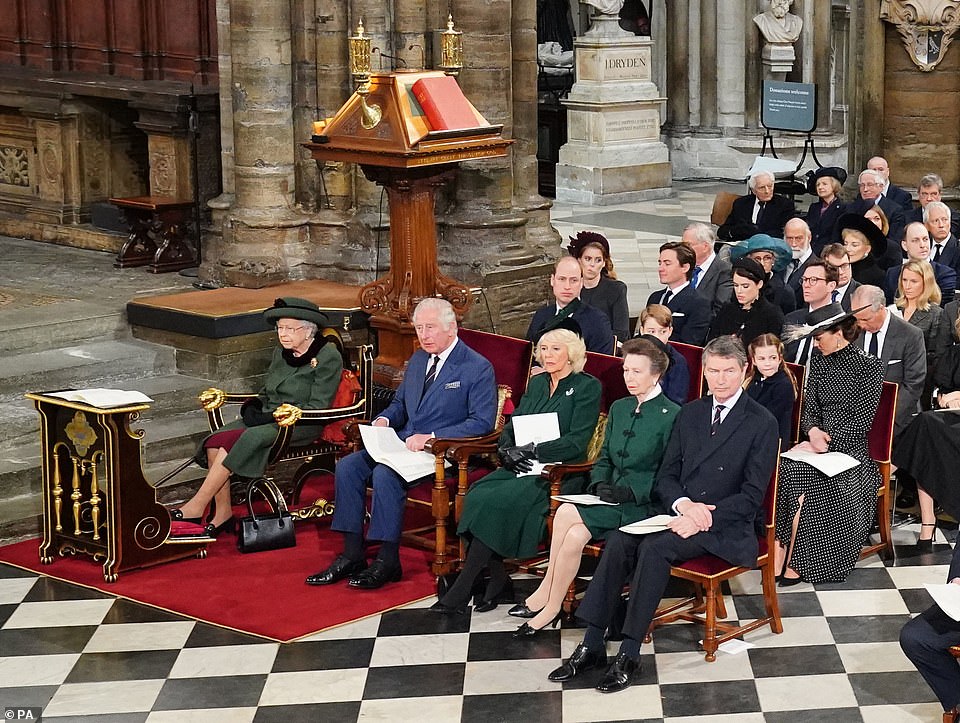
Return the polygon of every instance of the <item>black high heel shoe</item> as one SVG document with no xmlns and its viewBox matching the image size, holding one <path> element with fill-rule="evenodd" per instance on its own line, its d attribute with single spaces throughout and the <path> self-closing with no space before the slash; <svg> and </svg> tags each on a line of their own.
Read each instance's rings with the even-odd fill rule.
<svg viewBox="0 0 960 723">
<path fill-rule="evenodd" d="M 926 527 L 930 527 L 934 528 L 934 532 L 930 539 L 920 539 L 919 536 L 916 542 L 915 549 L 919 552 L 931 552 L 933 547 L 933 542 L 936 535 L 936 531 L 937 523 L 921 523 L 921 528 Z"/>
<path fill-rule="evenodd" d="M 211 522 L 207 523 L 204 529 L 205 534 L 209 537 L 217 538 L 223 531 L 227 531 L 232 534 L 235 532 L 236 526 L 236 518 L 232 516 L 219 525 L 215 525 Z"/>
<path fill-rule="evenodd" d="M 537 615 L 540 611 L 534 611 L 529 608 L 525 602 L 514 605 L 508 611 L 508 615 L 520 618 L 531 618 Z"/>
<path fill-rule="evenodd" d="M 524 623 L 512 633 L 512 637 L 516 639 L 526 638 L 530 638 L 537 635 L 548 627 L 555 629 L 560 621 L 562 610 L 549 622 L 541 628 L 534 628 L 527 622 Z"/>
<path fill-rule="evenodd" d="M 203 523 L 201 517 L 191 518 L 187 518 L 183 516 L 182 510 L 178 508 L 178 509 L 169 510 L 169 515 L 172 520 L 185 522 L 199 525 Z"/>
</svg>

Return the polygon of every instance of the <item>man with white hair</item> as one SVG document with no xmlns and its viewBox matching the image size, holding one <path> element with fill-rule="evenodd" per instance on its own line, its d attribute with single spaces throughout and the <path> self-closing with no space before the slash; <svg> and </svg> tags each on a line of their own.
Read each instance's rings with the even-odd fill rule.
<svg viewBox="0 0 960 723">
<path fill-rule="evenodd" d="M 783 238 L 783 230 L 786 222 L 797 215 L 793 201 L 779 194 L 774 193 L 775 178 L 769 171 L 759 170 L 753 172 L 747 182 L 749 193 L 734 201 L 729 216 L 718 230 L 718 237 L 725 241 L 740 241 L 758 234 L 765 234 L 777 238 Z"/>
<path fill-rule="evenodd" d="M 866 165 L 867 169 L 875 172 L 880 175 L 883 181 L 883 186 L 881 190 L 882 196 L 897 204 L 903 209 L 905 213 L 910 213 L 913 208 L 912 198 L 910 193 L 890 182 L 890 170 L 889 165 L 886 159 L 880 156 L 876 156 L 869 159 Z"/>
<path fill-rule="evenodd" d="M 681 239 L 693 249 L 696 257 L 696 263 L 690 283 L 696 290 L 700 296 L 710 302 L 712 314 L 716 314 L 720 307 L 732 298 L 732 268 L 729 261 L 718 257 L 714 249 L 717 239 L 716 234 L 710 225 L 702 222 L 692 222 L 685 227 Z"/>
<path fill-rule="evenodd" d="M 887 243 L 887 253 L 882 257 L 877 258 L 877 263 L 883 270 L 900 264 L 902 260 L 899 244 L 906 224 L 905 212 L 902 205 L 881 194 L 886 182 L 882 174 L 869 168 L 859 173 L 858 182 L 860 197 L 847 206 L 846 212 L 864 215 L 872 206 L 877 206 L 887 217 L 889 228 L 886 236 L 891 243 Z M 840 235 L 840 225 L 838 224 L 835 233 L 835 242 L 842 242 Z"/>
<path fill-rule="evenodd" d="M 784 239 L 791 248 L 793 258 L 786 268 L 782 273 L 785 284 L 795 295 L 798 309 L 804 305 L 804 297 L 801 280 L 805 269 L 812 262 L 818 260 L 811 247 L 812 233 L 806 221 L 800 218 L 794 218 L 787 222 L 784 229 Z"/>
<path fill-rule="evenodd" d="M 957 232 L 953 230 L 953 217 L 960 217 L 960 214 L 953 213 L 949 206 L 940 201 L 930 201 L 923 210 L 922 221 L 929 233 L 930 237 L 931 260 L 949 266 L 956 271 L 960 271 L 960 244 L 957 237 Z"/>
</svg>

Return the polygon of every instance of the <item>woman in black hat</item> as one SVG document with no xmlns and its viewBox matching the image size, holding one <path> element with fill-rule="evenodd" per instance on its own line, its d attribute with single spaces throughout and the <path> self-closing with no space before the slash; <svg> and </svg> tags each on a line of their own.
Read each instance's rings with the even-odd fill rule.
<svg viewBox="0 0 960 723">
<path fill-rule="evenodd" d="M 842 216 L 837 222 L 841 237 L 851 262 L 852 276 L 858 283 L 872 285 L 884 288 L 885 274 L 877 262 L 886 253 L 887 240 L 882 231 L 875 223 L 861 215 L 850 213 Z"/>
<path fill-rule="evenodd" d="M 807 182 L 807 192 L 818 197 L 818 201 L 811 204 L 805 218 L 811 232 L 811 246 L 815 254 L 819 255 L 824 246 L 832 242 L 837 220 L 843 215 L 845 207 L 839 197 L 841 188 L 847 177 L 846 170 L 838 167 L 821 167 L 809 175 Z"/>
<path fill-rule="evenodd" d="M 272 412 L 285 402 L 302 408 L 321 409 L 330 405 L 341 379 L 342 359 L 338 349 L 317 332 L 329 324 L 326 317 L 312 301 L 294 297 L 278 298 L 272 307 L 263 312 L 265 320 L 276 327 L 280 346 L 275 349 L 260 393 L 241 407 L 241 418 L 225 426 L 205 439 L 196 459 L 209 470 L 198 492 L 178 509 L 170 512 L 172 520 L 205 525 L 204 532 L 213 538 L 225 529 L 233 530 L 229 479 L 232 474 L 252 478 L 262 475 L 278 431 Z M 317 435 L 316 428 L 304 427 L 294 430 L 292 440 L 303 442 Z M 204 514 L 212 500 L 214 505 L 204 521 Z M 185 527 L 180 533 L 186 535 L 197 533 Z"/>
<path fill-rule="evenodd" d="M 841 452 L 853 457 L 859 465 L 830 477 L 806 462 L 781 458 L 776 517 L 776 565 L 782 572 L 780 586 L 790 586 L 802 582 L 843 581 L 857 560 L 875 515 L 877 490 L 881 482 L 879 471 L 869 455 L 867 436 L 879 403 L 883 380 L 883 365 L 877 358 L 865 354 L 853 341 L 860 333 L 853 312 L 847 313 L 835 302 L 811 312 L 804 327 L 788 328 L 784 338 L 789 342 L 811 335 L 819 352 L 811 356 L 801 419 L 801 432 L 808 439 L 792 449 L 812 453 Z"/>
<path fill-rule="evenodd" d="M 616 279 L 607 239 L 599 233 L 582 231 L 575 237 L 570 237 L 571 242 L 567 247 L 570 255 L 579 261 L 582 269 L 583 284 L 580 294 L 581 301 L 603 312 L 610 319 L 612 331 L 621 342 L 629 337 L 629 313 L 627 301 L 627 288 L 624 283 Z"/>
<path fill-rule="evenodd" d="M 759 263 L 746 255 L 733 261 L 733 282 L 734 298 L 721 307 L 711 325 L 708 335 L 708 340 L 725 335 L 734 335 L 740 338 L 746 347 L 757 336 L 768 333 L 779 337 L 782 330 L 784 318 L 782 310 L 768 299 L 762 290 L 771 278 Z"/>
</svg>

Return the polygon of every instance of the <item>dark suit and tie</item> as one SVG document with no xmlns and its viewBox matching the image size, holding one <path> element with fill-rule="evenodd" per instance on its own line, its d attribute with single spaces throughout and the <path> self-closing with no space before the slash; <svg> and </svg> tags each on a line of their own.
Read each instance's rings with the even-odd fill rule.
<svg viewBox="0 0 960 723">
<path fill-rule="evenodd" d="M 694 276 L 690 284 L 695 286 L 698 294 L 709 302 L 711 307 L 711 313 L 715 314 L 724 303 L 731 300 L 732 294 L 732 267 L 729 261 L 715 256 L 706 271 L 697 273 L 697 266 L 694 270 Z"/>
<path fill-rule="evenodd" d="M 746 239 L 757 234 L 766 234 L 776 238 L 783 238 L 783 230 L 786 223 L 797 215 L 794 203 L 789 198 L 775 193 L 770 200 L 762 205 L 754 222 L 754 211 L 758 198 L 750 193 L 734 201 L 729 216 L 719 228 L 717 234 L 722 241 L 738 241 Z"/>
<path fill-rule="evenodd" d="M 401 578 L 398 550 L 403 515 L 409 483 L 388 466 L 376 463 L 366 451 L 358 451 L 340 459 L 335 468 L 335 506 L 331 528 L 344 535 L 344 551 L 326 570 L 307 578 L 307 585 L 328 585 L 351 575 L 350 586 L 371 590 Z M 431 435 L 435 437 L 462 437 L 486 434 L 494 428 L 497 405 L 496 383 L 491 363 L 454 336 L 453 342 L 433 355 L 419 348 L 409 360 L 403 379 L 390 405 L 373 421 L 386 420 L 402 441 L 416 435 Z M 363 545 L 367 487 L 372 486 L 372 499 L 366 539 L 382 542 L 377 558 L 367 569 Z"/>
<path fill-rule="evenodd" d="M 900 433 L 909 423 L 913 415 L 919 411 L 919 400 L 923 389 L 926 376 L 926 354 L 923 334 L 919 329 L 888 311 L 889 323 L 880 350 L 879 357 L 884 367 L 884 380 L 898 384 L 897 407 L 895 417 L 895 435 Z M 865 352 L 870 353 L 871 345 L 878 335 L 862 331 L 855 343 Z"/>
<path fill-rule="evenodd" d="M 555 302 L 537 310 L 531 320 L 525 338 L 535 344 L 545 332 L 558 327 L 563 318 L 569 317 L 576 322 L 588 351 L 606 354 L 614 354 L 614 337 L 609 317 L 601 311 L 576 299 L 564 309 L 570 313 L 559 313 Z"/>
<path fill-rule="evenodd" d="M 617 531 L 611 534 L 585 597 L 576 614 L 592 627 L 606 629 L 610 624 L 625 582 L 629 582 L 631 591 L 622 632 L 633 641 L 642 641 L 669 580 L 670 565 L 708 552 L 736 565 L 753 566 L 759 550 L 755 525 L 777 460 L 779 440 L 776 419 L 765 409 L 742 392 L 721 423 L 717 425 L 712 396 L 685 404 L 678 415 L 653 489 L 664 510 L 673 510 L 676 503 L 685 500 L 714 505 L 711 528 L 684 538 L 670 530 L 641 536 Z"/>
<path fill-rule="evenodd" d="M 951 235 L 955 240 L 960 233 L 960 213 L 955 211 L 951 213 L 951 219 L 950 223 Z M 912 209 L 907 213 L 906 218 L 907 223 L 916 222 L 923 223 L 923 207 L 919 206 Z"/>
<path fill-rule="evenodd" d="M 912 195 L 904 189 L 889 182 L 886 188 L 883 192 L 883 197 L 898 205 L 907 213 L 911 211 L 913 207 L 913 202 Z"/>
<path fill-rule="evenodd" d="M 960 622 L 953 620 L 935 604 L 905 624 L 900 633 L 900 645 L 906 655 L 916 667 L 937 697 L 945 711 L 956 710 L 960 705 L 960 665 L 948 651 L 948 647 L 960 644 Z M 947 577 L 948 584 L 960 581 L 960 545 L 956 545 Z"/>
<path fill-rule="evenodd" d="M 835 298 L 831 298 L 831 302 L 840 303 L 844 311 L 849 312 L 852 308 L 851 301 L 853 293 L 861 284 L 852 278 L 851 279 L 845 290 L 838 289 L 834 294 Z"/>
<path fill-rule="evenodd" d="M 698 346 L 703 346 L 709 329 L 711 313 L 711 304 L 689 284 L 676 293 L 667 289 L 655 291 L 648 297 L 647 304 L 662 304 L 670 308 L 673 315 L 673 333 L 671 338 L 675 341 Z"/>
<path fill-rule="evenodd" d="M 800 264 L 795 258 L 783 273 L 783 279 L 786 287 L 792 291 L 795 296 L 797 309 L 805 307 L 805 303 L 803 299 L 802 285 L 801 281 L 805 270 L 810 263 L 819 259 L 816 254 L 811 252 Z"/>
<path fill-rule="evenodd" d="M 960 275 L 960 244 L 955 234 L 951 233 L 951 235 L 944 240 L 939 248 L 933 238 L 931 238 L 931 260 L 950 267 Z"/>
</svg>

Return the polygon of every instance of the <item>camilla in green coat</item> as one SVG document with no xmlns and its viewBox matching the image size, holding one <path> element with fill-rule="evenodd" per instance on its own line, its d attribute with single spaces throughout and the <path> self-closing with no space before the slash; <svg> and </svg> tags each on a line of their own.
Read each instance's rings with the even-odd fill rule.
<svg viewBox="0 0 960 723">
<path fill-rule="evenodd" d="M 330 405 L 341 379 L 342 359 L 337 348 L 318 335 L 318 330 L 328 325 L 327 317 L 310 301 L 293 297 L 276 299 L 274 306 L 264 312 L 265 319 L 276 326 L 280 345 L 274 352 L 264 380 L 263 388 L 256 398 L 244 404 L 241 410 L 241 418 L 225 426 L 205 439 L 198 454 L 198 462 L 207 464 L 208 472 L 198 492 L 180 508 L 170 512 L 173 520 L 203 523 L 203 514 L 209 503 L 215 502 L 206 524 L 206 534 L 214 536 L 233 525 L 229 480 L 231 474 L 252 478 L 261 475 L 266 467 L 270 451 L 279 430 L 272 413 L 283 403 L 310 409 L 323 409 Z M 293 431 L 292 441 L 305 441 L 316 435 L 316 430 L 306 426 Z"/>
<path fill-rule="evenodd" d="M 491 576 L 483 602 L 475 609 L 482 611 L 493 608 L 500 597 L 512 596 L 509 578 L 503 569 L 502 558 L 527 557 L 535 554 L 544 536 L 549 505 L 549 483 L 538 475 L 528 474 L 534 462 L 578 462 L 584 459 L 599 415 L 601 388 L 599 380 L 582 372 L 585 361 L 585 347 L 581 338 L 568 329 L 554 329 L 541 336 L 535 351 L 537 360 L 545 371 L 531 379 L 510 422 L 505 426 L 498 443 L 501 459 L 505 466 L 473 484 L 465 497 L 458 533 L 471 539 L 467 558 L 455 584 L 432 609 L 439 612 L 461 611 L 481 570 L 489 565 Z M 520 416 L 556 412 L 560 434 L 557 439 L 523 447 L 516 447 L 513 422 Z"/>
<path fill-rule="evenodd" d="M 531 637 L 559 616 L 564 597 L 579 568 L 583 548 L 590 539 L 600 538 L 626 524 L 651 516 L 655 511 L 651 498 L 654 481 L 680 408 L 663 394 L 658 382 L 669 366 L 669 357 L 662 342 L 651 336 L 626 341 L 622 348 L 624 381 L 631 396 L 616 401 L 610 408 L 602 450 L 591 472 L 591 483 L 587 489 L 609 505 L 578 505 L 566 503 L 560 506 L 554 519 L 549 564 L 541 585 L 526 600 L 509 611 L 511 615 L 531 619 L 515 632 L 515 637 Z"/>
</svg>

